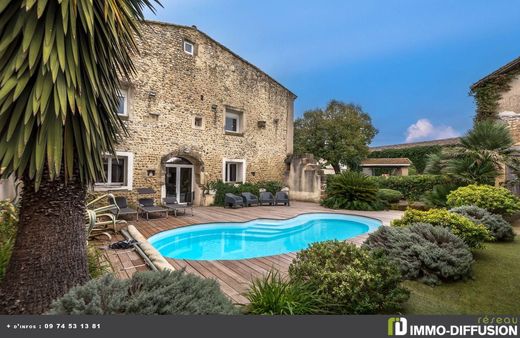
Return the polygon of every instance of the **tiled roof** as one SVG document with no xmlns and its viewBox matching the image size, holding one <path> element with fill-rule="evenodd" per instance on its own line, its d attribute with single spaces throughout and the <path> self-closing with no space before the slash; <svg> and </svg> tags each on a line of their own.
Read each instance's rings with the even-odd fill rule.
<svg viewBox="0 0 520 338">
<path fill-rule="evenodd" d="M 413 163 L 407 158 L 370 158 L 366 159 L 361 162 L 361 166 L 393 166 L 391 165 L 400 166 L 409 166 Z"/>
</svg>

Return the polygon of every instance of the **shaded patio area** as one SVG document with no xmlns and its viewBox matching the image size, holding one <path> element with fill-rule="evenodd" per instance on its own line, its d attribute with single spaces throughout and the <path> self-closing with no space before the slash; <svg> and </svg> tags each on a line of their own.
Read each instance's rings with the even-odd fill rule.
<svg viewBox="0 0 520 338">
<path fill-rule="evenodd" d="M 322 212 L 358 215 L 377 218 L 387 225 L 394 219 L 400 218 L 404 214 L 400 211 L 379 211 L 375 212 L 363 211 L 330 210 L 314 203 L 298 202 L 292 202 L 290 207 L 280 206 L 275 207 L 270 206 L 230 209 L 219 207 L 199 207 L 194 210 L 194 215 L 163 218 L 154 218 L 149 220 L 129 221 L 129 224 L 134 224 L 146 238 L 163 231 L 190 225 L 214 222 L 243 222 L 259 218 L 284 219 L 291 218 L 301 214 L 315 212 Z M 267 274 L 271 269 L 276 269 L 284 276 L 287 272 L 289 266 L 297 253 L 289 253 L 287 254 L 240 260 L 228 260 L 206 261 L 184 260 L 166 258 L 171 265 L 178 269 L 185 268 L 187 272 L 206 278 L 211 278 L 217 280 L 223 292 L 237 304 L 247 304 L 247 299 L 243 296 L 247 291 L 252 280 Z M 123 278 L 143 269 L 143 260 L 132 256 L 136 253 L 117 253 L 117 250 L 108 250 L 107 254 L 114 270 Z M 364 242 L 367 235 L 360 235 L 347 241 L 360 245 Z"/>
</svg>

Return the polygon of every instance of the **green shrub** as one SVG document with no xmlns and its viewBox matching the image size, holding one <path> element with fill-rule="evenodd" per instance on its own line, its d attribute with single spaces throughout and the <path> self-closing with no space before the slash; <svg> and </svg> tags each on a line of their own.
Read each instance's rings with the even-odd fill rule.
<svg viewBox="0 0 520 338">
<path fill-rule="evenodd" d="M 319 298 L 315 292 L 306 284 L 282 279 L 278 272 L 270 272 L 265 278 L 254 280 L 247 296 L 250 303 L 247 308 L 249 313 L 260 315 L 296 315 L 315 314 L 320 312 Z"/>
<path fill-rule="evenodd" d="M 296 258 L 288 269 L 292 281 L 306 283 L 314 289 L 319 297 L 324 311 L 336 314 L 369 314 L 393 312 L 399 309 L 404 301 L 408 300 L 409 292 L 400 286 L 401 278 L 399 268 L 386 257 L 382 251 L 359 248 L 352 244 L 338 241 L 330 241 L 311 244 L 309 248 L 298 253 Z"/>
<path fill-rule="evenodd" d="M 432 191 L 427 192 L 423 195 L 423 199 L 429 208 L 442 208 L 446 207 L 447 203 L 447 197 L 451 191 L 455 190 L 460 186 L 455 184 L 441 184 L 433 187 Z"/>
<path fill-rule="evenodd" d="M 451 183 L 450 179 L 444 176 L 438 175 L 416 175 L 412 176 L 407 176 L 371 177 L 378 185 L 380 189 L 390 189 L 400 191 L 407 200 L 419 200 L 423 196 L 425 192 L 430 191 L 437 185 Z"/>
<path fill-rule="evenodd" d="M 451 209 L 450 211 L 464 216 L 468 218 L 474 222 L 483 224 L 487 228 L 494 240 L 501 241 L 513 241 L 515 236 L 512 226 L 501 216 L 496 214 L 493 214 L 484 209 L 480 208 L 476 206 L 462 206 Z"/>
<path fill-rule="evenodd" d="M 474 205 L 484 209 L 494 214 L 507 215 L 511 215 L 520 211 L 520 199 L 516 197 L 507 189 L 500 187 L 495 187 L 487 185 L 467 185 L 469 186 L 459 188 L 448 195 L 447 201 L 448 207 L 457 207 L 461 206 Z"/>
<path fill-rule="evenodd" d="M 225 183 L 219 180 L 220 181 L 211 182 L 207 185 L 216 191 L 214 205 L 220 206 L 224 206 L 225 196 L 226 193 L 231 193 L 239 195 L 243 192 L 250 192 L 257 196 L 259 195 L 259 190 L 264 189 L 274 194 L 282 189 L 284 186 L 281 182 L 273 181 L 264 181 L 256 183 L 239 183 L 237 184 Z"/>
<path fill-rule="evenodd" d="M 396 203 L 400 201 L 404 196 L 400 191 L 389 189 L 379 189 L 377 193 L 377 197 L 381 200 L 388 203 Z"/>
<path fill-rule="evenodd" d="M 17 210 L 15 206 L 8 201 L 0 201 L 0 280 L 2 280 L 5 274 L 6 269 L 10 259 L 15 240 L 18 220 Z"/>
<path fill-rule="evenodd" d="M 81 286 L 72 288 L 66 295 L 52 304 L 50 314 L 90 314 L 94 315 L 123 314 L 161 315 L 172 314 L 236 314 L 237 310 L 220 290 L 216 281 L 209 279 L 203 279 L 194 275 L 188 274 L 183 271 L 162 271 L 160 272 L 137 272 L 130 280 L 120 280 L 110 274 L 92 280 Z"/>
<path fill-rule="evenodd" d="M 464 279 L 470 275 L 473 258 L 471 251 L 461 238 L 457 237 L 446 228 L 425 224 L 417 223 L 407 227 L 381 227 L 369 236 L 364 245 L 372 249 L 382 249 L 399 267 L 405 279 L 417 280 L 430 285 L 435 285 L 443 281 L 452 281 Z"/>
<path fill-rule="evenodd" d="M 326 197 L 320 203 L 328 208 L 339 209 L 362 210 L 380 210 L 384 207 L 377 197 L 378 187 L 371 178 L 361 173 L 350 171 L 346 171 L 336 175 L 332 175 L 328 177 L 325 191 Z"/>
<path fill-rule="evenodd" d="M 97 278 L 112 271 L 108 263 L 100 250 L 93 246 L 89 245 L 87 248 L 87 260 L 89 275 L 91 279 Z"/>
<path fill-rule="evenodd" d="M 427 211 L 423 211 L 408 209 L 400 220 L 395 220 L 391 223 L 395 226 L 408 226 L 417 223 L 427 223 L 436 226 L 446 227 L 451 230 L 452 233 L 464 240 L 467 245 L 472 248 L 478 248 L 482 247 L 484 242 L 491 239 L 489 232 L 484 225 L 475 223 L 467 218 L 458 214 L 452 213 L 444 209 L 431 209 Z"/>
</svg>

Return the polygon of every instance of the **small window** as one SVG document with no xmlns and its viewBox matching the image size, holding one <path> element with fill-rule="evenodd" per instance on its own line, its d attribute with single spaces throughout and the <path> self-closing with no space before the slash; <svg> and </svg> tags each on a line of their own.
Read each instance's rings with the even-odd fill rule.
<svg viewBox="0 0 520 338">
<path fill-rule="evenodd" d="M 239 160 L 235 160 L 233 161 L 225 161 L 224 164 L 224 181 L 228 183 L 243 183 L 244 181 L 244 162 Z"/>
<path fill-rule="evenodd" d="M 192 55 L 194 55 L 194 44 L 188 41 L 184 41 L 184 50 L 187 54 Z"/>
<path fill-rule="evenodd" d="M 128 94 L 127 90 L 121 89 L 120 89 L 118 97 L 118 101 L 117 114 L 121 116 L 128 116 Z"/>
<path fill-rule="evenodd" d="M 194 117 L 193 123 L 193 127 L 197 129 L 202 129 L 203 127 L 203 118 L 201 117 Z"/>
<path fill-rule="evenodd" d="M 96 185 L 109 186 L 126 186 L 128 182 L 128 156 L 119 156 L 115 157 L 111 156 L 105 156 L 103 159 L 103 167 L 105 174 L 105 178 L 95 183 Z"/>
<path fill-rule="evenodd" d="M 225 132 L 241 133 L 242 131 L 242 113 L 237 111 L 231 110 L 226 110 L 225 123 Z"/>
</svg>

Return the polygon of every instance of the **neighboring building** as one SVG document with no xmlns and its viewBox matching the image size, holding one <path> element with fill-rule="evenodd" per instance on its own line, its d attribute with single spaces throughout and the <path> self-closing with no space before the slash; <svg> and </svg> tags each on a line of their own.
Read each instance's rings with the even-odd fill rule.
<svg viewBox="0 0 520 338">
<path fill-rule="evenodd" d="M 409 168 L 413 163 L 407 158 L 369 158 L 362 161 L 360 166 L 361 166 L 363 173 L 369 176 L 379 176 L 383 175 L 398 176 L 408 176 L 409 172 Z"/>
<path fill-rule="evenodd" d="M 371 147 L 369 149 L 370 152 L 379 151 L 390 149 L 406 149 L 416 147 L 440 146 L 452 146 L 460 144 L 460 140 L 459 136 L 454 138 L 450 138 L 434 140 L 426 141 L 415 142 L 381 146 Z"/>
<path fill-rule="evenodd" d="M 140 53 L 133 58 L 137 74 L 132 78 L 122 82 L 119 114 L 126 122 L 129 134 L 117 148 L 117 158 L 106 157 L 107 182 L 97 182 L 94 191 L 106 191 L 126 195 L 135 202 L 137 188 L 152 187 L 156 192 L 156 200 L 168 196 L 175 196 L 182 202 L 195 197 L 196 204 L 200 201 L 202 185 L 210 181 L 221 180 L 232 183 L 267 180 L 283 181 L 287 168 L 284 161 L 293 150 L 293 106 L 296 96 L 268 75 L 196 28 L 149 21 L 142 29 L 142 37 L 137 41 Z"/>
<path fill-rule="evenodd" d="M 484 108 L 495 109 L 491 112 L 483 112 L 477 111 L 477 117 L 481 114 L 493 115 L 504 121 L 510 129 L 513 139 L 515 143 L 514 147 L 518 150 L 520 155 L 520 56 L 518 58 L 498 69 L 480 80 L 471 86 L 471 91 L 475 97 L 478 107 L 483 106 Z M 507 182 L 506 186 L 518 195 L 520 195 L 520 186 L 517 178 L 507 166 L 502 174 L 497 180 L 497 184 L 503 185 Z M 484 102 L 479 102 L 479 93 L 486 91 L 482 96 L 488 99 L 496 97 L 495 102 Z"/>
</svg>

